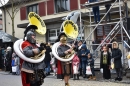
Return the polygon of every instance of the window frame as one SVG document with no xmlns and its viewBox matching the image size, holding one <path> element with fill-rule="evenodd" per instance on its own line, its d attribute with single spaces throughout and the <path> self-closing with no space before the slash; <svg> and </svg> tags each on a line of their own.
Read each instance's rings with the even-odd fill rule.
<svg viewBox="0 0 130 86">
<path fill-rule="evenodd" d="M 54 0 L 54 3 L 55 13 L 59 13 L 63 12 L 70 11 L 70 6 L 70 0 L 59 0 Z M 60 9 L 58 12 L 58 8 L 57 4 L 58 6 L 57 1 L 59 1 L 60 5 L 59 7 Z M 63 2 L 65 6 L 65 8 L 61 6 L 63 6 Z M 68 4 L 69 3 L 69 9 L 67 8 L 68 6 Z M 64 10 L 62 9 L 60 8 L 64 8 Z M 67 2 L 68 1 L 69 1 L 69 2 Z"/>
<path fill-rule="evenodd" d="M 39 8 L 38 4 L 35 4 L 27 6 L 27 14 L 28 16 L 29 12 L 35 12 L 33 11 L 35 6 L 36 9 L 36 12 L 35 13 L 39 14 Z M 32 11 L 29 11 L 30 7 Z"/>
</svg>

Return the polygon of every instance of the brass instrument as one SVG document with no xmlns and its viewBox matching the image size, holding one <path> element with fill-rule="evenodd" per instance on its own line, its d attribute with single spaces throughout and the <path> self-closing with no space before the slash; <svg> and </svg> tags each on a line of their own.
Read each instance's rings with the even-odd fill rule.
<svg viewBox="0 0 130 86">
<path fill-rule="evenodd" d="M 39 54 L 35 56 L 30 58 L 25 56 L 23 53 L 21 46 L 24 41 L 25 40 L 22 39 L 18 40 L 15 42 L 13 48 L 14 46 L 14 50 L 19 57 L 25 61 L 32 63 L 38 63 L 44 60 L 45 56 L 45 50 L 44 50 Z M 37 26 L 37 30 L 36 30 L 39 34 L 44 35 L 46 32 L 46 26 L 44 22 L 40 17 L 39 15 L 33 12 L 30 12 L 28 16 L 29 22 L 30 22 L 29 25 L 33 25 Z"/>
<path fill-rule="evenodd" d="M 62 31 L 66 34 L 68 38 L 75 39 L 77 38 L 78 34 L 78 26 L 75 22 L 77 21 L 74 20 L 73 22 L 73 19 L 77 19 L 80 13 L 78 12 L 74 12 L 76 13 L 73 13 L 72 17 L 74 18 L 70 18 L 70 20 L 67 19 L 69 18 L 66 18 L 67 20 L 64 21 L 61 26 L 61 30 L 59 31 Z M 57 49 L 60 44 L 60 42 L 56 42 L 53 46 L 52 48 L 52 52 L 55 57 L 59 60 L 64 62 L 71 61 L 73 58 L 75 54 L 74 50 L 72 50 L 72 52 L 64 57 L 59 57 L 57 51 Z M 72 48 L 70 44 L 69 44 L 65 44 L 70 47 L 71 50 Z"/>
</svg>

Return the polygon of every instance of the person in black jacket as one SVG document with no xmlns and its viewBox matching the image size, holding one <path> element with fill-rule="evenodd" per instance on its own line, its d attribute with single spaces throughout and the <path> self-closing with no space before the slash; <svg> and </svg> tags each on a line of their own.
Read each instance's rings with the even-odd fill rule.
<svg viewBox="0 0 130 86">
<path fill-rule="evenodd" d="M 121 50 L 118 48 L 118 43 L 117 42 L 113 42 L 112 45 L 112 59 L 114 62 L 114 68 L 116 69 L 117 77 L 114 79 L 120 81 L 122 80 L 122 64 L 121 60 L 122 54 Z"/>
<path fill-rule="evenodd" d="M 108 49 L 107 46 L 103 46 L 103 51 L 101 51 L 100 65 L 100 68 L 103 68 L 103 78 L 106 79 L 110 79 L 111 77 L 110 68 L 111 70 L 111 62 L 110 64 L 111 60 L 111 56 L 109 52 L 108 53 Z"/>
<path fill-rule="evenodd" d="M 50 75 L 50 65 L 51 57 L 50 52 L 52 52 L 52 50 L 49 44 L 50 43 L 46 43 L 45 50 L 46 48 L 44 63 L 45 61 L 46 66 L 45 70 L 47 75 Z"/>
<path fill-rule="evenodd" d="M 106 16 L 106 21 L 110 22 L 111 21 L 110 10 Z M 112 4 L 107 4 L 105 5 L 106 11 L 106 12 L 110 9 L 111 5 Z"/>
<path fill-rule="evenodd" d="M 8 72 L 12 73 L 11 60 L 12 62 L 12 48 L 11 47 L 7 47 L 6 55 L 7 61 L 6 67 L 6 71 L 10 71 Z"/>
<path fill-rule="evenodd" d="M 0 70 L 4 69 L 3 68 L 3 64 L 2 57 L 2 48 L 0 46 Z"/>
</svg>

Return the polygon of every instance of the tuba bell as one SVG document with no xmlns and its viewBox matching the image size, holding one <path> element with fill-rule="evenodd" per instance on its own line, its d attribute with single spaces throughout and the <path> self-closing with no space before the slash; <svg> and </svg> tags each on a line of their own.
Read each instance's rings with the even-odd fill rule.
<svg viewBox="0 0 130 86">
<path fill-rule="evenodd" d="M 19 39 L 21 40 L 17 40 L 14 44 L 14 47 L 13 45 L 14 50 L 19 57 L 25 61 L 32 63 L 38 63 L 44 60 L 45 56 L 45 50 L 44 50 L 39 54 L 33 57 L 29 57 L 31 58 L 25 56 L 23 53 L 22 48 L 22 46 L 21 46 L 24 41 L 23 39 Z M 33 12 L 30 12 L 28 16 L 29 22 L 30 22 L 29 25 L 33 25 L 37 26 L 38 29 L 36 30 L 39 34 L 44 35 L 46 32 L 46 26 L 44 22 L 40 17 L 39 15 Z"/>
<path fill-rule="evenodd" d="M 78 25 L 76 24 L 78 17 L 80 13 L 78 12 L 73 12 L 69 14 L 65 19 L 66 19 L 62 24 L 60 30 L 60 32 L 64 32 L 68 38 L 73 39 L 75 40 L 78 36 Z M 61 61 L 64 62 L 71 61 L 73 58 L 75 54 L 74 49 L 72 53 L 63 58 L 64 57 L 59 57 L 57 50 L 57 49 L 60 45 L 60 42 L 56 42 L 52 47 L 52 53 L 55 57 L 56 58 Z M 73 47 L 71 45 L 67 43 L 66 45 L 70 47 L 71 48 Z"/>
</svg>

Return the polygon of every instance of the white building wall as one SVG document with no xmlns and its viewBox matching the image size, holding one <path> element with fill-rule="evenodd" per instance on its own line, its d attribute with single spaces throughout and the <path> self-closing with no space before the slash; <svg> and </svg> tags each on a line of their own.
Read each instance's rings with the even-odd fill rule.
<svg viewBox="0 0 130 86">
<path fill-rule="evenodd" d="M 17 28 L 17 25 L 20 24 L 28 23 L 30 22 L 26 19 L 27 20 L 22 20 L 21 22 L 20 15 L 20 10 L 16 15 L 14 20 L 15 24 L 14 23 L 15 32 L 15 36 L 18 38 L 23 38 L 24 34 L 23 33 L 25 29 L 21 28 Z M 58 17 L 63 17 L 69 14 L 71 11 L 69 11 L 65 12 L 55 13 L 52 15 L 47 15 L 42 17 L 40 17 L 44 20 L 50 19 Z M 7 12 L 6 13 L 6 32 L 11 35 L 12 33 L 12 28 L 11 30 L 12 26 L 11 23 L 12 25 L 11 20 Z M 4 22 L 5 24 L 4 19 L 4 11 L 2 16 L 3 18 L 3 29 L 5 32 L 5 26 Z M 88 29 L 86 30 L 85 31 L 85 39 L 90 32 L 89 29 Z M 89 12 L 89 10 L 87 9 L 82 9 L 81 12 L 86 13 L 84 12 Z M 28 5 L 34 4 L 34 2 L 27 4 Z M 45 36 L 43 36 L 40 38 L 42 39 L 42 37 L 44 37 L 43 40 L 44 39 L 45 41 L 45 37 Z M 100 10 L 104 9 L 106 8 L 100 8 Z M 11 10 L 8 11 L 11 12 Z"/>
</svg>

